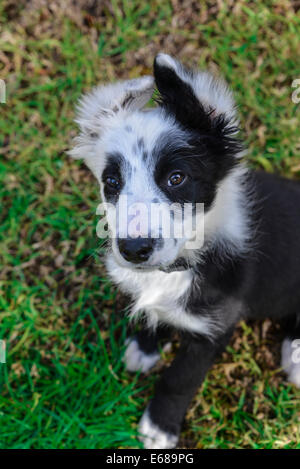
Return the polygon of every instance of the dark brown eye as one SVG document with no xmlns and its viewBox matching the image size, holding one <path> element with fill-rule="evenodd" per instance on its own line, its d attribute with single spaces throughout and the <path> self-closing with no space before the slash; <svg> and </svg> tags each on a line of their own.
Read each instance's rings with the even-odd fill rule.
<svg viewBox="0 0 300 469">
<path fill-rule="evenodd" d="M 168 185 L 171 186 L 177 186 L 183 183 L 186 177 L 183 173 L 179 172 L 175 172 L 171 174 L 168 179 Z"/>
<path fill-rule="evenodd" d="M 120 182 L 117 178 L 109 176 L 105 179 L 106 184 L 111 188 L 117 190 L 120 188 Z"/>
</svg>

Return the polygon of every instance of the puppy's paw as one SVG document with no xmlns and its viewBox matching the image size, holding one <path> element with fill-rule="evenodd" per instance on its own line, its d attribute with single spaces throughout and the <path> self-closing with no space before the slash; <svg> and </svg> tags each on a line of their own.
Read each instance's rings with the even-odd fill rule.
<svg viewBox="0 0 300 469">
<path fill-rule="evenodd" d="M 140 421 L 139 426 L 139 437 L 140 441 L 144 444 L 144 449 L 171 449 L 176 447 L 178 440 L 178 436 L 164 431 L 157 425 L 153 423 L 150 417 L 148 410 L 146 410 L 143 415 Z"/>
<path fill-rule="evenodd" d="M 283 341 L 282 345 L 281 366 L 287 375 L 288 381 L 294 384 L 298 388 L 300 388 L 300 353 L 299 349 L 300 345 L 300 339 L 291 340 L 287 338 Z"/>
<path fill-rule="evenodd" d="M 127 370 L 131 372 L 140 371 L 145 373 L 151 369 L 157 362 L 160 358 L 160 353 L 156 352 L 150 354 L 146 354 L 143 350 L 140 349 L 138 342 L 136 339 L 137 338 L 127 339 L 126 345 L 127 346 L 123 360 L 125 363 Z"/>
</svg>

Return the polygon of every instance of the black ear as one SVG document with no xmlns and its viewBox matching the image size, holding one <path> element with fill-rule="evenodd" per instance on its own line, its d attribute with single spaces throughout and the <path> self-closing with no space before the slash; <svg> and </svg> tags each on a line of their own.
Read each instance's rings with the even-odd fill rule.
<svg viewBox="0 0 300 469">
<path fill-rule="evenodd" d="M 189 69 L 183 66 L 180 62 L 166 54 L 158 54 L 154 61 L 154 76 L 157 87 L 160 94 L 159 103 L 163 107 L 176 118 L 179 123 L 183 126 L 190 129 L 206 133 L 221 134 L 231 134 L 237 131 L 238 123 L 235 110 L 235 104 L 232 95 L 227 86 L 223 81 L 217 79 L 207 72 L 195 71 Z"/>
<path fill-rule="evenodd" d="M 169 113 L 173 115 L 180 124 L 190 129 L 198 130 L 202 130 L 206 132 L 210 131 L 212 124 L 211 115 L 214 110 L 209 108 L 205 109 L 201 102 L 196 97 L 192 87 L 184 78 L 190 76 L 191 80 L 194 72 L 186 68 L 180 63 L 174 59 L 164 54 L 159 54 L 154 61 L 154 75 L 157 88 L 160 94 L 158 101 L 161 106 Z"/>
<path fill-rule="evenodd" d="M 223 166 L 230 168 L 243 154 L 243 145 L 236 135 L 239 129 L 234 100 L 232 94 L 225 83 L 207 72 L 191 70 L 183 66 L 180 62 L 166 54 L 158 54 L 154 62 L 154 75 L 159 94 L 158 103 L 169 114 L 173 115 L 177 122 L 185 129 L 192 132 L 194 145 L 199 146 L 199 151 L 205 147 L 208 155 L 212 156 L 219 168 Z"/>
</svg>

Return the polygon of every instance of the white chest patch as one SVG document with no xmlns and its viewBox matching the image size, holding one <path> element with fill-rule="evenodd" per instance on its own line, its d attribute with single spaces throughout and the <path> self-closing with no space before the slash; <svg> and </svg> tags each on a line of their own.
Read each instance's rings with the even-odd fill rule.
<svg viewBox="0 0 300 469">
<path fill-rule="evenodd" d="M 188 270 L 179 272 L 165 273 L 160 271 L 146 272 L 135 272 L 127 268 L 123 268 L 117 264 L 112 256 L 109 256 L 107 260 L 107 269 L 114 282 L 120 286 L 124 292 L 128 293 L 133 297 L 134 303 L 131 310 L 131 317 L 134 317 L 143 312 L 146 314 L 149 327 L 156 327 L 158 323 L 162 323 L 171 325 L 179 329 L 183 329 L 206 335 L 211 335 L 213 326 L 207 317 L 198 316 L 187 313 L 185 309 L 184 295 L 188 292 L 192 282 L 192 271 Z"/>
</svg>

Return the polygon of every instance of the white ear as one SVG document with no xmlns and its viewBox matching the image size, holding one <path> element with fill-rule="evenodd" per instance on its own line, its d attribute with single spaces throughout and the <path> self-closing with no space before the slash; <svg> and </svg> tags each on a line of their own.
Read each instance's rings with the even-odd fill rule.
<svg viewBox="0 0 300 469">
<path fill-rule="evenodd" d="M 74 148 L 67 152 L 71 157 L 88 159 L 96 143 L 103 133 L 111 124 L 116 117 L 121 117 L 135 110 L 140 109 L 150 100 L 154 90 L 154 79 L 150 76 L 145 76 L 141 78 L 117 82 L 116 83 L 97 87 L 80 99 L 77 109 L 77 115 L 75 121 L 80 126 L 80 134 L 74 140 Z"/>
</svg>

